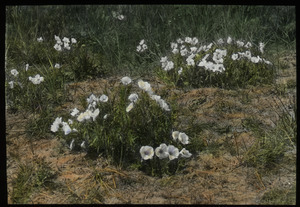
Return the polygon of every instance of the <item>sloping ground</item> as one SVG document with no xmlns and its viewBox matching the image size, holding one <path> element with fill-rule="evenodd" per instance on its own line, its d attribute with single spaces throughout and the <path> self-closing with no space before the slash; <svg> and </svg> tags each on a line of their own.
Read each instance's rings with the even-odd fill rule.
<svg viewBox="0 0 300 207">
<path fill-rule="evenodd" d="M 148 80 L 155 90 L 163 91 L 170 100 L 176 100 L 182 110 L 177 120 L 181 130 L 188 129 L 190 123 L 197 127 L 197 139 L 202 139 L 206 144 L 206 148 L 199 149 L 199 154 L 193 156 L 183 171 L 173 176 L 158 178 L 148 176 L 138 170 L 125 170 L 109 165 L 109 162 L 101 157 L 90 157 L 84 152 L 70 152 L 65 143 L 55 137 L 31 139 L 27 138 L 24 133 L 27 115 L 17 114 L 6 114 L 7 144 L 7 169 L 8 197 L 9 203 L 13 203 L 12 197 L 14 189 L 13 185 L 20 169 L 20 165 L 39 166 L 43 163 L 49 167 L 54 175 L 47 185 L 36 187 L 29 196 L 28 203 L 52 204 L 81 203 L 100 203 L 111 204 L 124 203 L 147 204 L 259 204 L 264 194 L 278 188 L 289 190 L 296 182 L 296 150 L 291 150 L 285 153 L 286 161 L 281 163 L 275 172 L 262 174 L 256 169 L 243 163 L 243 155 L 254 143 L 257 138 L 255 134 L 243 124 L 246 119 L 254 119 L 267 129 L 274 128 L 279 117 L 276 111 L 280 111 L 280 105 L 276 104 L 279 100 L 275 98 L 275 90 L 273 86 L 264 87 L 262 86 L 236 90 L 226 90 L 215 88 L 203 88 L 186 91 L 180 90 L 170 90 L 157 80 Z M 56 110 L 69 110 L 80 105 L 78 100 L 82 95 L 87 96 L 92 92 L 100 95 L 107 85 L 107 90 L 119 84 L 120 76 L 110 79 L 81 82 L 69 85 L 71 101 Z M 290 66 L 281 73 L 276 82 L 286 84 L 291 80 L 295 80 L 295 56 L 282 59 Z M 287 106 L 289 105 L 288 96 L 284 96 L 281 101 Z M 295 89 L 286 91 L 286 93 L 295 94 Z M 218 146 L 214 151 L 213 146 Z"/>
</svg>

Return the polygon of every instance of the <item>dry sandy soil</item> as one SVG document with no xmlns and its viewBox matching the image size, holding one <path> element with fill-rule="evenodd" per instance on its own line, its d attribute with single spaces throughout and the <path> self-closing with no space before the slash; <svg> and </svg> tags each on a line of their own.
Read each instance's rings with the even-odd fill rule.
<svg viewBox="0 0 300 207">
<path fill-rule="evenodd" d="M 50 167 L 51 171 L 54 175 L 49 184 L 32 191 L 27 203 L 42 204 L 104 203 L 109 204 L 131 203 L 136 204 L 259 204 L 262 197 L 265 193 L 277 188 L 290 189 L 296 182 L 296 149 L 286 152 L 289 162 L 281 163 L 273 173 L 262 173 L 253 167 L 246 165 L 243 161 L 243 155 L 254 143 L 257 137 L 250 131 L 242 127 L 243 119 L 254 117 L 266 127 L 273 128 L 280 117 L 274 111 L 279 110 L 274 97 L 274 86 L 268 87 L 253 87 L 248 89 L 226 90 L 215 88 L 204 88 L 188 90 L 177 90 L 167 91 L 169 97 L 173 97 L 184 110 L 178 121 L 192 117 L 199 124 L 215 123 L 223 129 L 227 126 L 232 126 L 230 132 L 219 133 L 216 128 L 208 129 L 199 129 L 199 135 L 206 143 L 208 147 L 213 144 L 218 144 L 219 148 L 217 153 L 204 149 L 192 157 L 183 171 L 175 175 L 161 178 L 151 177 L 137 170 L 126 170 L 111 165 L 102 156 L 90 157 L 84 152 L 70 152 L 67 146 L 56 137 L 38 137 L 33 139 L 26 137 L 25 130 L 26 121 L 31 117 L 27 114 L 6 114 L 7 171 L 8 202 L 13 203 L 14 182 L 22 165 L 36 166 L 42 162 Z M 105 85 L 113 86 L 121 79 L 117 78 L 103 79 L 73 84 L 68 86 L 74 98 L 58 110 L 68 110 L 79 105 L 77 97 L 95 92 L 100 94 Z M 289 67 L 280 74 L 276 82 L 283 84 L 296 79 L 296 67 L 295 54 L 282 59 Z M 165 86 L 157 80 L 148 80 L 155 89 L 163 90 Z M 284 96 L 282 100 L 284 104 L 289 105 L 288 96 Z M 296 89 L 288 92 L 295 95 Z M 182 120 L 182 128 L 186 127 L 184 122 Z"/>
</svg>

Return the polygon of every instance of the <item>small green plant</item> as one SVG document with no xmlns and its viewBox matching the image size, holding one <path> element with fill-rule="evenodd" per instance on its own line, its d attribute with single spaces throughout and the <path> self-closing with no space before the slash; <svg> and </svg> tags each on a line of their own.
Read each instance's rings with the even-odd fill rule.
<svg viewBox="0 0 300 207">
<path fill-rule="evenodd" d="M 258 168 L 262 169 L 266 168 L 270 169 L 275 166 L 281 161 L 284 156 L 285 151 L 289 148 L 295 148 L 297 127 L 296 122 L 296 109 L 295 98 L 291 98 L 289 104 L 292 108 L 292 110 L 288 110 L 282 102 L 278 103 L 279 109 L 274 109 L 279 116 L 279 120 L 274 128 L 269 130 L 263 130 L 259 124 L 254 122 L 250 119 L 244 122 L 244 125 L 250 129 L 255 133 L 258 138 L 251 148 L 248 150 L 244 156 L 244 160 L 249 164 Z M 273 100 L 277 103 L 275 99 Z"/>
<path fill-rule="evenodd" d="M 264 44 L 260 43 L 258 48 L 253 47 L 251 42 L 247 42 L 246 45 L 243 41 L 237 40 L 234 44 L 232 38 L 228 37 L 226 44 L 222 38 L 215 42 L 205 45 L 200 46 L 197 38 L 185 37 L 184 40 L 178 38 L 176 42 L 171 42 L 172 53 L 170 57 L 166 56 L 161 58 L 161 67 L 156 70 L 158 76 L 167 83 L 179 86 L 206 87 L 213 86 L 225 88 L 240 87 L 245 87 L 246 85 L 269 84 L 273 82 L 274 76 L 274 70 L 272 67 L 272 63 L 264 58 L 261 58 L 264 52 Z"/>
<path fill-rule="evenodd" d="M 70 145 L 70 149 L 88 149 L 104 155 L 112 159 L 114 163 L 123 166 L 127 166 L 137 164 L 146 171 L 150 169 L 149 173 L 153 175 L 162 175 L 162 173 L 174 173 L 179 166 L 183 161 L 178 164 L 174 160 L 180 156 L 190 158 L 191 154 L 181 146 L 189 143 L 189 137 L 184 133 L 175 130 L 172 137 L 172 128 L 176 115 L 166 101 L 154 93 L 149 83 L 139 80 L 137 85 L 143 90 L 139 93 L 132 93 L 132 80 L 128 77 L 122 77 L 122 83 L 113 90 L 110 97 L 104 94 L 99 97 L 92 94 L 87 98 L 87 107 L 86 111 L 81 113 L 76 108 L 70 113 L 76 120 L 69 120 L 68 123 L 63 121 L 61 117 L 57 117 L 51 127 L 51 132 L 58 132 L 60 136 L 65 138 Z M 167 165 L 162 172 L 159 159 L 168 158 L 170 158 L 170 162 L 166 161 Z M 155 153 L 158 156 L 153 159 L 154 151 L 153 147 L 156 147 Z M 63 130 L 58 130 L 61 125 Z M 183 150 L 179 152 L 179 146 Z"/>
</svg>

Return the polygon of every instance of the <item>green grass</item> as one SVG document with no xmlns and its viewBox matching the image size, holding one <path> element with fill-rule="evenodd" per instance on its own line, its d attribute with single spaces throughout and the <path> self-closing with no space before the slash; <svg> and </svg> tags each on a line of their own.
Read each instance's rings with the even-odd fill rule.
<svg viewBox="0 0 300 207">
<path fill-rule="evenodd" d="M 83 6 L 69 5 L 67 6 L 6 6 L 7 25 L 6 38 L 6 44 L 8 51 L 8 56 L 18 62 L 24 61 L 32 64 L 36 61 L 47 62 L 47 57 L 39 55 L 40 51 L 30 46 L 38 37 L 42 36 L 50 47 L 53 47 L 54 35 L 65 36 L 73 36 L 86 45 L 91 52 L 101 55 L 107 62 L 107 67 L 110 66 L 111 72 L 118 73 L 126 72 L 144 74 L 151 71 L 161 55 L 167 52 L 171 42 L 182 36 L 198 37 L 202 42 L 209 42 L 222 37 L 230 36 L 255 42 L 264 41 L 269 48 L 273 45 L 284 45 L 289 48 L 295 48 L 295 6 L 276 6 L 200 5 L 90 5 Z M 146 54 L 136 54 L 136 47 L 141 39 L 145 39 L 150 52 Z M 126 17 L 123 21 L 113 18 L 112 11 L 118 11 Z"/>
<path fill-rule="evenodd" d="M 54 178 L 55 174 L 48 165 L 47 163 L 46 163 L 42 160 L 34 160 L 34 162 L 33 163 L 25 164 L 19 163 L 18 168 L 17 176 L 13 181 L 13 185 L 12 200 L 14 204 L 21 204 L 30 203 L 30 198 L 31 194 L 38 190 L 40 188 L 48 186 L 52 183 L 52 179 Z"/>
</svg>

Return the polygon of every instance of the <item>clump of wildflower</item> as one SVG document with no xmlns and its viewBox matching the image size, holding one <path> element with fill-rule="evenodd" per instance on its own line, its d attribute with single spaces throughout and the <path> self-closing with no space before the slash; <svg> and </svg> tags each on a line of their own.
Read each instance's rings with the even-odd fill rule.
<svg viewBox="0 0 300 207">
<path fill-rule="evenodd" d="M 136 51 L 137 49 L 137 52 L 144 52 L 147 48 L 148 50 L 148 47 L 145 43 L 145 41 L 146 40 L 142 39 L 137 47 Z"/>
<path fill-rule="evenodd" d="M 140 153 L 143 160 L 145 160 L 152 159 L 154 154 L 154 151 L 152 147 L 150 146 L 142 146 L 140 149 Z"/>
<path fill-rule="evenodd" d="M 71 49 L 70 43 L 72 44 L 76 44 L 77 42 L 77 41 L 75 38 L 71 38 L 71 42 L 69 38 L 65 37 L 61 40 L 59 36 L 54 35 L 55 41 L 56 39 L 56 44 L 54 45 L 54 49 L 58 51 L 62 51 L 62 48 L 69 50 Z"/>
</svg>

